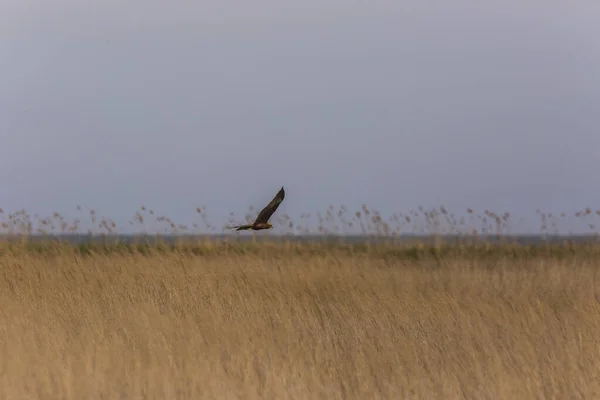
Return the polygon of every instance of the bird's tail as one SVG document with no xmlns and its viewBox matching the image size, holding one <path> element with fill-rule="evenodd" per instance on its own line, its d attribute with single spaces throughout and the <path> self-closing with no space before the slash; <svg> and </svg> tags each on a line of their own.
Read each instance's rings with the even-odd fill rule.
<svg viewBox="0 0 600 400">
<path fill-rule="evenodd" d="M 241 225 L 230 227 L 232 228 L 236 228 L 236 231 L 245 230 L 251 229 L 253 225 L 249 224 L 251 225 Z"/>
</svg>

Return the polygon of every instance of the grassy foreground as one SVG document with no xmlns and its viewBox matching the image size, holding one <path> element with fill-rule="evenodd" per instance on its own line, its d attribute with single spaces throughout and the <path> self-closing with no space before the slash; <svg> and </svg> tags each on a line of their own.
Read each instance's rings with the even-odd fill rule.
<svg viewBox="0 0 600 400">
<path fill-rule="evenodd" d="M 600 398 L 600 248 L 593 246 L 528 248 L 512 246 L 451 248 L 336 246 L 268 244 L 205 245 L 172 248 L 124 247 L 73 248 L 62 244 L 35 248 L 24 245 L 0 245 L 0 398 L 109 399 L 184 399 L 287 398 L 316 399 L 386 398 L 461 399 Z"/>
</svg>

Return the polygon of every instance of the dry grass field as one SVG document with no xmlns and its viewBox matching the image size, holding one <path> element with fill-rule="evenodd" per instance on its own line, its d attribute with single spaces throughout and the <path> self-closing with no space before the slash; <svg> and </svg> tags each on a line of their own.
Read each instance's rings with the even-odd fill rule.
<svg viewBox="0 0 600 400">
<path fill-rule="evenodd" d="M 0 399 L 316 399 L 585 399 L 600 398 L 600 249 L 591 246 L 580 249 L 550 248 L 535 251 L 517 247 L 451 249 L 444 252 L 415 248 L 281 244 L 198 245 L 194 247 L 167 249 L 104 248 L 83 252 L 68 246 L 53 246 L 37 251 L 22 245 L 0 247 Z"/>
</svg>

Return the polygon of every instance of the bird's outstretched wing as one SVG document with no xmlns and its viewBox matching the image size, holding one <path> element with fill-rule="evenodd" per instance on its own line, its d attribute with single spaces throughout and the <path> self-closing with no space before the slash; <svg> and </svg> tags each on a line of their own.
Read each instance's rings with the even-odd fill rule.
<svg viewBox="0 0 600 400">
<path fill-rule="evenodd" d="M 283 186 L 273 199 L 258 215 L 254 223 L 266 223 L 279 206 L 283 200 L 285 196 L 285 192 Z"/>
</svg>

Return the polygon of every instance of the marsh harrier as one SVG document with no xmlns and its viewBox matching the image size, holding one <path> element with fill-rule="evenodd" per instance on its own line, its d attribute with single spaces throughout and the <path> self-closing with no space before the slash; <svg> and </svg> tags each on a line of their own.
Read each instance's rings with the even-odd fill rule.
<svg viewBox="0 0 600 400">
<path fill-rule="evenodd" d="M 273 227 L 268 221 L 273 214 L 279 206 L 283 200 L 285 196 L 285 192 L 283 186 L 272 200 L 258 215 L 256 219 L 252 224 L 246 225 L 241 225 L 230 227 L 232 228 L 236 228 L 236 231 L 245 230 L 250 230 L 248 229 L 257 230 L 270 229 Z"/>
</svg>

